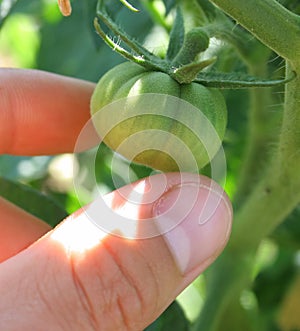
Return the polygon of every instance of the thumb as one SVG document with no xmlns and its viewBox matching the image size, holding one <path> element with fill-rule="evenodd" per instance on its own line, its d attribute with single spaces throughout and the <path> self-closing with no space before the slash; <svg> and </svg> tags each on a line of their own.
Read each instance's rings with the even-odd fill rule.
<svg viewBox="0 0 300 331">
<path fill-rule="evenodd" d="M 142 330 L 158 317 L 185 287 L 209 265 L 223 249 L 229 236 L 232 215 L 230 203 L 222 189 L 209 179 L 198 175 L 173 173 L 157 175 L 122 188 L 106 196 L 104 200 L 97 200 L 73 215 L 51 232 L 22 252 L 0 265 L 0 329 L 11 330 L 21 329 L 66 330 Z M 11 317 L 18 316 L 17 320 Z"/>
</svg>

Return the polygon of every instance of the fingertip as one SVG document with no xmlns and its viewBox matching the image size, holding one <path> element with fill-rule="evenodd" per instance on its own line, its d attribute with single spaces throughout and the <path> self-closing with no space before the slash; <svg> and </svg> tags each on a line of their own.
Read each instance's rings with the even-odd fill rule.
<svg viewBox="0 0 300 331">
<path fill-rule="evenodd" d="M 225 246 L 229 238 L 232 220 L 232 210 L 230 202 L 222 189 L 216 187 L 215 183 L 209 183 L 206 179 L 204 183 L 198 183 L 188 182 L 175 186 L 164 195 L 157 204 L 155 210 L 159 225 L 162 230 L 164 238 L 169 248 L 180 271 L 183 275 L 187 275 L 196 269 L 199 273 L 205 269 L 208 265 L 207 261 L 211 263 L 218 256 Z"/>
</svg>

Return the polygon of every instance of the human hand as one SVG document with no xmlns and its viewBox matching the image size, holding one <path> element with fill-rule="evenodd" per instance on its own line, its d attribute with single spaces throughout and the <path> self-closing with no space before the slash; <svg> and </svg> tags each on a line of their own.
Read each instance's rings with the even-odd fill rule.
<svg viewBox="0 0 300 331">
<path fill-rule="evenodd" d="M 158 222 L 152 225 L 155 232 L 164 234 L 150 236 L 146 239 L 127 239 L 125 235 L 113 235 L 102 230 L 89 219 L 88 211 L 89 206 L 78 211 L 53 230 L 45 223 L 8 202 L 0 198 L 1 217 L 0 222 L 0 270 L 0 330 L 99 330 L 103 331 L 130 330 L 142 330 L 157 318 L 185 287 L 193 281 L 204 269 L 208 267 L 223 249 L 229 237 L 232 215 L 230 202 L 221 188 L 210 179 L 192 174 L 171 173 L 157 175 L 127 186 L 109 194 L 104 199 L 113 211 L 110 215 L 109 223 L 118 222 L 122 215 L 136 220 L 136 228 L 142 226 L 143 219 L 153 219 Z M 94 85 L 86 82 L 37 71 L 2 69 L 0 91 L 0 153 L 23 155 L 53 154 L 73 151 L 77 137 L 89 118 L 89 101 Z M 127 206 L 132 192 L 136 186 L 143 189 L 143 197 L 149 202 Z M 91 206 L 97 207 L 97 217 L 101 220 L 105 212 L 96 200 Z M 176 224 L 168 231 L 162 231 L 161 224 Z M 86 147 L 93 146 L 93 134 L 86 142 Z"/>
</svg>

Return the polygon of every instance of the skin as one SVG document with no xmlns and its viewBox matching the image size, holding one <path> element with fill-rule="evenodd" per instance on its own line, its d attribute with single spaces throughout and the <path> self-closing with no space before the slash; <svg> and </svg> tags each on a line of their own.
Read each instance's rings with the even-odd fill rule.
<svg viewBox="0 0 300 331">
<path fill-rule="evenodd" d="M 106 233 L 92 224 L 86 215 L 84 208 L 69 217 L 57 228 L 51 229 L 48 225 L 0 197 L 0 330 L 105 330 L 142 330 L 155 320 L 187 285 L 191 283 L 220 253 L 228 240 L 232 217 L 230 203 L 221 188 L 206 178 L 200 178 L 205 187 L 213 185 L 214 191 L 222 197 L 222 201 L 215 202 L 214 215 L 206 224 L 199 227 L 197 218 L 206 200 L 204 188 L 197 196 L 196 207 L 176 229 L 165 234 L 146 239 L 132 240 Z M 19 155 L 34 155 L 72 152 L 79 133 L 89 118 L 89 102 L 94 86 L 90 83 L 38 71 L 1 69 L 0 96 L 0 153 Z M 176 198 L 176 208 L 184 207 L 190 199 L 190 192 L 194 189 L 199 176 L 188 174 L 183 176 L 174 173 L 143 180 L 144 186 L 150 188 L 148 193 L 156 197 L 148 203 L 135 206 L 135 210 L 126 210 L 126 217 L 132 212 L 139 225 L 140 219 L 154 216 L 159 218 L 168 203 Z M 107 199 L 112 210 L 124 206 L 131 191 L 128 186 L 108 194 Z M 86 148 L 93 146 L 97 140 L 92 134 L 86 142 Z M 183 240 L 191 252 L 187 264 L 185 260 L 186 249 L 181 247 Z M 182 189 L 182 195 L 177 196 L 178 185 L 186 184 L 188 189 Z M 99 206 L 97 217 L 101 219 L 104 214 Z M 166 180 L 166 188 L 160 188 L 162 178 Z M 199 237 L 203 241 L 208 243 L 199 247 Z M 115 212 L 109 221 L 119 217 Z M 189 230 L 196 227 L 197 231 Z"/>
</svg>

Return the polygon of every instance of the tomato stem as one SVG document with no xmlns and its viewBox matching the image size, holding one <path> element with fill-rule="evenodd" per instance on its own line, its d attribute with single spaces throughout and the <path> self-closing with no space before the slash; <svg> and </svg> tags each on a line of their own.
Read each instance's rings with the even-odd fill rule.
<svg viewBox="0 0 300 331">
<path fill-rule="evenodd" d="M 211 269 L 212 279 L 210 279 L 210 286 L 207 290 L 207 300 L 200 316 L 195 325 L 193 330 L 202 330 L 204 324 L 207 331 L 215 331 L 218 324 L 217 316 L 222 316 L 232 297 L 239 296 L 241 291 L 249 285 L 251 280 L 251 270 L 249 266 L 253 265 L 251 258 L 259 245 L 262 239 L 269 235 L 292 211 L 298 204 L 300 200 L 300 175 L 298 170 L 300 159 L 300 146 L 298 125 L 300 109 L 299 99 L 297 105 L 291 98 L 296 89 L 300 89 L 300 79 L 296 78 L 293 82 L 287 84 L 287 94 L 290 94 L 285 104 L 285 111 L 280 140 L 277 151 L 267 165 L 264 174 L 240 209 L 236 210 L 233 230 L 228 246 L 222 255 Z M 296 118 L 289 115 L 291 111 L 298 114 Z M 295 125 L 291 126 L 293 121 Z"/>
<path fill-rule="evenodd" d="M 264 43 L 279 54 L 287 59 L 287 77 L 292 71 L 296 71 L 296 78 L 285 85 L 285 98 L 282 125 L 277 146 L 270 151 L 271 156 L 265 163 L 262 173 L 255 183 L 251 183 L 253 189 L 236 211 L 232 235 L 228 246 L 222 255 L 210 269 L 210 278 L 205 305 L 199 318 L 195 324 L 193 330 L 199 330 L 216 331 L 220 326 L 220 318 L 228 308 L 231 303 L 232 298 L 237 299 L 240 295 L 241 291 L 249 285 L 251 280 L 251 265 L 253 265 L 253 256 L 262 239 L 269 235 L 293 210 L 300 203 L 300 175 L 299 171 L 300 157 L 300 74 L 299 55 L 300 47 L 298 42 L 300 30 L 299 18 L 280 5 L 277 1 L 267 0 L 251 0 L 247 1 L 231 0 L 211 0 L 253 33 Z M 252 122 L 261 125 L 265 114 L 261 113 L 261 109 L 256 103 L 253 115 Z M 254 102 L 258 102 L 260 98 L 259 92 L 253 92 Z M 257 152 L 261 150 L 255 141 L 254 146 Z M 254 58 L 250 58 L 250 62 L 254 66 Z M 263 130 L 263 126 L 256 130 Z M 252 135 L 258 133 L 251 131 Z M 258 137 L 250 137 L 254 140 Z M 268 101 L 264 100 L 263 105 Z"/>
<path fill-rule="evenodd" d="M 299 38 L 300 30 L 300 17 L 282 6 L 278 1 L 272 0 L 249 0 L 245 1 L 235 0 L 229 0 L 225 1 L 221 0 L 210 0 L 215 4 L 231 16 L 266 45 L 273 50 L 279 55 L 288 60 L 294 65 L 300 62 L 300 43 L 296 42 Z"/>
</svg>

